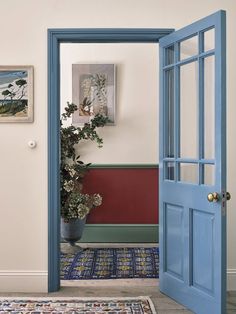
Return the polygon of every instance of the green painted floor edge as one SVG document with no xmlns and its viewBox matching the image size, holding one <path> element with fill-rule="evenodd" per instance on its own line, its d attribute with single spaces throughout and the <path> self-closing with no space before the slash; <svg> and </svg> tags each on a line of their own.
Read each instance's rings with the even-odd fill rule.
<svg viewBox="0 0 236 314">
<path fill-rule="evenodd" d="M 143 243 L 155 243 L 159 242 L 159 224 L 86 224 L 85 227 L 82 238 L 79 242 L 84 243 Z"/>
</svg>

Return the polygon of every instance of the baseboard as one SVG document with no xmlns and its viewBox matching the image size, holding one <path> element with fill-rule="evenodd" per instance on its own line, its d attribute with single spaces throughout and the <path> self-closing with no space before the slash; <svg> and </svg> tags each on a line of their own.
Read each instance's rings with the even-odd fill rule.
<svg viewBox="0 0 236 314">
<path fill-rule="evenodd" d="M 93 242 L 96 243 L 98 242 L 103 243 L 147 243 L 158 243 L 159 225 L 157 224 L 86 224 L 81 240 L 78 242 L 87 243 Z"/>
<path fill-rule="evenodd" d="M 47 293 L 48 289 L 48 272 L 46 271 L 13 271 L 7 270 L 5 271 L 0 271 L 0 292 L 24 292 Z"/>
<path fill-rule="evenodd" d="M 228 269 L 227 272 L 227 290 L 230 291 L 236 291 L 236 269 Z"/>
<path fill-rule="evenodd" d="M 48 273 L 45 271 L 9 271 L 0 271 L 0 292 L 12 292 L 10 293 L 18 292 L 47 293 L 48 289 Z M 236 269 L 227 269 L 227 281 L 228 279 L 227 290 L 230 291 L 236 291 Z"/>
</svg>

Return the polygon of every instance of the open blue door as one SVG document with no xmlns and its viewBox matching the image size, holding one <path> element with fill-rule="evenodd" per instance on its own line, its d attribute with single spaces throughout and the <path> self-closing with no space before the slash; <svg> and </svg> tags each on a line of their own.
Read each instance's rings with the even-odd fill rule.
<svg viewBox="0 0 236 314">
<path fill-rule="evenodd" d="M 226 191 L 226 65 L 225 57 L 226 19 L 224 11 L 220 11 L 160 39 L 160 179 L 160 290 L 198 314 L 221 314 L 226 313 L 226 201 L 230 196 Z"/>
</svg>

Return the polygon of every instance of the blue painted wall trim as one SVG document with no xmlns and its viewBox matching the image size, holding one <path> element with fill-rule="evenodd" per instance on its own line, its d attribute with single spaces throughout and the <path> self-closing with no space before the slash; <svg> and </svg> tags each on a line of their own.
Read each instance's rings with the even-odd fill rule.
<svg viewBox="0 0 236 314">
<path fill-rule="evenodd" d="M 60 227 L 60 206 L 59 183 L 59 130 L 60 126 L 59 122 L 60 118 L 60 69 L 59 65 L 60 57 L 60 43 L 148 43 L 158 43 L 160 38 L 173 32 L 173 29 L 139 29 L 107 29 L 102 28 L 98 29 L 49 29 L 48 32 L 48 210 L 49 214 L 48 221 L 48 292 L 58 291 L 60 285 L 59 272 L 60 268 L 59 261 Z"/>
<path fill-rule="evenodd" d="M 154 42 L 158 43 L 160 38 L 164 36 L 169 34 L 175 30 L 171 29 L 156 29 L 150 28 L 144 29 L 140 28 L 130 29 L 125 28 L 115 29 L 103 28 L 91 29 L 80 29 L 49 29 L 48 31 L 58 42 L 63 43 L 122 43 L 147 43 Z"/>
</svg>

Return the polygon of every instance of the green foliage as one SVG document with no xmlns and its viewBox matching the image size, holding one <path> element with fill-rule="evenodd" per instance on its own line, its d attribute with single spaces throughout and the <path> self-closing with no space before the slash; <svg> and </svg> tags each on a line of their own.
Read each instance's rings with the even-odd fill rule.
<svg viewBox="0 0 236 314">
<path fill-rule="evenodd" d="M 3 91 L 2 92 L 3 97 L 4 95 L 4 99 L 16 100 L 14 101 L 20 100 L 26 95 L 26 91 L 25 90 L 27 85 L 27 81 L 24 79 L 18 79 L 14 81 L 15 85 L 15 87 L 12 83 L 8 84 L 8 89 L 7 89 Z"/>
<path fill-rule="evenodd" d="M 20 79 L 16 81 L 15 80 L 16 85 L 20 86 L 21 87 L 27 84 L 27 81 L 24 79 Z"/>
<path fill-rule="evenodd" d="M 101 103 L 106 100 L 106 83 L 107 79 L 105 75 L 103 74 L 95 74 L 97 75 L 93 75 L 92 79 L 93 83 L 96 88 L 96 94 L 98 98 L 100 103 Z"/>
<path fill-rule="evenodd" d="M 7 96 L 8 95 L 12 93 L 8 90 L 4 90 L 2 93 L 3 96 Z M 8 86 L 9 87 L 11 84 Z"/>
<path fill-rule="evenodd" d="M 4 114 L 8 115 L 13 116 L 17 113 L 22 111 L 26 110 L 27 106 L 27 100 L 23 99 L 19 100 L 4 101 L 7 102 L 0 106 L 0 114 Z"/>
<path fill-rule="evenodd" d="M 90 164 L 85 164 L 80 158 L 76 151 L 76 146 L 83 140 L 88 140 L 95 141 L 99 147 L 102 147 L 103 141 L 97 132 L 97 128 L 102 127 L 108 122 L 108 118 L 98 114 L 89 123 L 85 123 L 83 127 L 76 127 L 72 125 L 65 127 L 63 126 L 63 122 L 72 116 L 73 113 L 77 110 L 77 106 L 71 103 L 67 103 L 67 107 L 65 108 L 65 112 L 61 116 L 60 124 L 61 156 L 60 181 L 61 179 L 61 216 L 66 220 L 73 218 L 84 218 L 91 209 L 96 206 L 99 206 L 102 200 L 99 194 L 90 195 L 82 193 L 83 186 L 82 183 L 83 179 L 89 168 Z"/>
<path fill-rule="evenodd" d="M 88 107 L 87 111 L 89 112 L 90 110 L 91 105 L 92 107 L 92 101 L 91 101 L 87 99 L 89 98 L 85 97 L 82 102 L 81 107 L 82 105 L 82 109 L 86 109 L 84 108 Z"/>
</svg>

